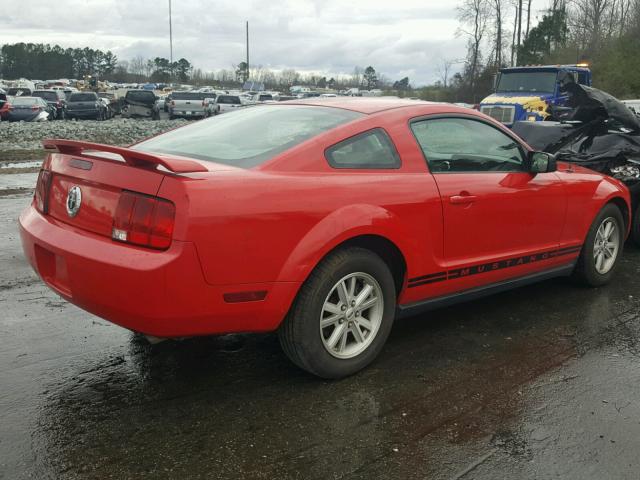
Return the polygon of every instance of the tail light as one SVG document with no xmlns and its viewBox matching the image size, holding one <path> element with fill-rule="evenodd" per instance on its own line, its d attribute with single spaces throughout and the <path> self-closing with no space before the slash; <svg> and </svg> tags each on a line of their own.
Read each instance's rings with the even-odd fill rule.
<svg viewBox="0 0 640 480">
<path fill-rule="evenodd" d="M 41 107 L 34 105 L 35 106 L 31 106 L 31 110 L 40 110 L 41 108 Z"/>
<path fill-rule="evenodd" d="M 171 243 L 175 219 L 175 205 L 170 201 L 150 196 L 127 191 L 123 191 L 119 199 L 113 222 L 112 239 L 122 242 L 157 249 L 167 249 Z"/>
<path fill-rule="evenodd" d="M 175 106 L 175 101 L 172 100 L 170 103 L 170 104 L 172 107 Z"/>
<path fill-rule="evenodd" d="M 37 210 L 44 214 L 48 214 L 48 197 L 50 186 L 51 186 L 52 172 L 49 170 L 42 169 L 39 173 L 36 186 L 34 197 L 35 202 L 35 206 Z"/>
</svg>

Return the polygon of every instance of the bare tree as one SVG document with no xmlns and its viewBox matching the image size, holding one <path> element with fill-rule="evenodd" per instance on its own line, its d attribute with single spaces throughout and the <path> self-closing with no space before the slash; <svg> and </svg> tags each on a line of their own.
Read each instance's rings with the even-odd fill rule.
<svg viewBox="0 0 640 480">
<path fill-rule="evenodd" d="M 495 41 L 494 49 L 495 51 L 495 65 L 497 70 L 501 67 L 503 60 L 502 56 L 503 50 L 503 4 L 504 0 L 493 0 L 492 6 L 494 19 Z"/>
<path fill-rule="evenodd" d="M 437 72 L 439 76 L 440 80 L 442 84 L 445 89 L 447 88 L 449 75 L 452 65 L 459 62 L 448 59 L 441 58 L 438 63 L 437 68 Z"/>
<path fill-rule="evenodd" d="M 528 37 L 530 29 L 531 13 L 531 8 L 532 0 L 528 0 L 527 9 L 527 21 L 526 26 L 525 39 Z"/>
<path fill-rule="evenodd" d="M 462 4 L 458 9 L 458 18 L 463 26 L 459 28 L 459 33 L 468 36 L 468 42 L 469 84 L 472 97 L 475 97 L 475 92 L 476 80 L 479 70 L 479 64 L 481 56 L 480 48 L 487 29 L 488 17 L 490 12 L 488 0 L 464 0 Z"/>
<path fill-rule="evenodd" d="M 522 36 L 521 38 L 522 22 L 522 10 L 523 2 L 524 1 L 520 0 L 518 2 L 518 10 L 517 31 L 517 50 L 519 50 L 521 46 L 521 42 Z"/>
<path fill-rule="evenodd" d="M 515 10 L 514 21 L 514 25 L 512 35 L 510 65 L 513 66 L 515 65 L 516 41 L 516 36 L 518 20 L 518 5 L 516 2 L 514 5 Z"/>
</svg>

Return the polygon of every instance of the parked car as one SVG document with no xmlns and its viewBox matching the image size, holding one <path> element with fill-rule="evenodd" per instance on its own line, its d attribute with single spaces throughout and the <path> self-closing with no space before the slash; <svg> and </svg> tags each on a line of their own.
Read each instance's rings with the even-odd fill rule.
<svg viewBox="0 0 640 480">
<path fill-rule="evenodd" d="M 50 89 L 52 90 L 44 89 L 46 90 L 37 90 L 33 92 L 32 96 L 41 98 L 47 102 L 52 108 L 54 113 L 53 117 L 50 119 L 64 119 L 66 115 L 66 97 L 63 91 Z"/>
<path fill-rule="evenodd" d="M 239 95 L 218 95 L 214 103 L 214 109 L 213 113 L 216 114 L 224 113 L 244 106 Z"/>
<path fill-rule="evenodd" d="M 156 108 L 160 111 L 164 111 L 165 107 L 167 103 L 167 97 L 170 95 L 164 94 L 156 97 Z"/>
<path fill-rule="evenodd" d="M 8 95 L 7 97 L 6 91 L 1 88 L 0 89 L 0 122 L 3 118 L 3 113 L 4 107 L 8 100 Z"/>
<path fill-rule="evenodd" d="M 553 277 L 571 275 L 590 286 L 605 285 L 614 275 L 629 228 L 630 197 L 625 185 L 613 178 L 575 165 L 557 164 L 551 155 L 534 151 L 501 123 L 469 108 L 400 99 L 340 99 L 257 106 L 215 117 L 159 135 L 127 148 L 67 140 L 45 140 L 45 148 L 59 153 L 44 160 L 32 203 L 18 220 L 25 256 L 46 284 L 64 298 L 90 312 L 136 332 L 157 337 L 179 337 L 236 332 L 277 331 L 285 352 L 298 366 L 324 378 L 340 378 L 364 368 L 381 352 L 395 318 Z M 102 160 L 97 152 L 120 155 L 124 161 Z"/>
<path fill-rule="evenodd" d="M 7 93 L 1 93 L 0 91 L 0 121 L 6 121 L 8 116 L 10 101 L 13 97 L 10 97 L 5 94 Z"/>
<path fill-rule="evenodd" d="M 120 99 L 113 93 L 107 92 L 97 92 L 98 96 L 103 99 L 107 106 L 110 111 L 108 116 L 112 117 L 116 115 L 121 113 L 121 108 L 122 108 Z"/>
<path fill-rule="evenodd" d="M 76 88 L 72 87 L 64 87 L 63 91 L 68 102 L 69 97 L 74 93 L 78 93 L 80 91 Z"/>
<path fill-rule="evenodd" d="M 89 119 L 104 120 L 107 116 L 106 108 L 105 105 L 95 92 L 80 92 L 76 93 L 71 93 L 67 101 L 66 119 Z"/>
<path fill-rule="evenodd" d="M 125 96 L 121 114 L 123 118 L 147 118 L 155 120 L 160 120 L 160 115 L 159 110 L 156 104 L 156 96 L 154 92 L 150 90 L 135 89 L 137 90 L 128 90 Z"/>
<path fill-rule="evenodd" d="M 12 122 L 19 121 L 35 122 L 36 121 L 45 121 L 54 116 L 54 108 L 49 105 L 46 101 L 39 97 L 21 96 L 12 98 L 6 105 L 7 114 L 3 114 L 4 119 Z"/>
<path fill-rule="evenodd" d="M 184 118 L 205 117 L 209 115 L 209 110 L 207 102 L 204 101 L 213 95 L 209 93 L 194 92 L 188 91 L 174 91 L 171 95 L 171 100 L 169 104 L 169 119 L 180 117 Z"/>
<path fill-rule="evenodd" d="M 270 93 L 257 93 L 252 98 L 253 102 L 258 102 L 260 103 L 265 102 L 272 101 L 276 100 L 272 94 Z"/>
</svg>

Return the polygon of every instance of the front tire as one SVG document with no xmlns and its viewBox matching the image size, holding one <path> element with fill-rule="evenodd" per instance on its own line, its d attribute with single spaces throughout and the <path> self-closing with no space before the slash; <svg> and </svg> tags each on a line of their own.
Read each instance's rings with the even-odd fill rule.
<svg viewBox="0 0 640 480">
<path fill-rule="evenodd" d="M 636 247 L 640 248 L 640 204 L 636 208 L 632 218 L 631 233 L 630 237 L 631 237 L 632 242 Z"/>
<path fill-rule="evenodd" d="M 380 352 L 389 334 L 394 320 L 396 304 L 396 290 L 392 274 L 384 261 L 371 251 L 357 247 L 348 247 L 332 253 L 317 266 L 302 286 L 290 311 L 278 331 L 280 342 L 287 356 L 299 367 L 322 378 L 335 379 L 352 375 L 370 364 Z"/>
<path fill-rule="evenodd" d="M 610 282 L 617 266 L 623 249 L 625 230 L 623 217 L 619 208 L 610 202 L 597 215 L 589 230 L 574 272 L 574 277 L 585 285 L 594 287 L 604 285 Z"/>
</svg>

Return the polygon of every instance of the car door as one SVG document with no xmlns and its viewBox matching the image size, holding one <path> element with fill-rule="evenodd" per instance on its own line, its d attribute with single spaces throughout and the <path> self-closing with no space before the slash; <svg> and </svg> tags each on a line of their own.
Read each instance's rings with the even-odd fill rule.
<svg viewBox="0 0 640 480">
<path fill-rule="evenodd" d="M 461 286 L 469 287 L 511 276 L 520 276 L 549 266 L 543 257 L 535 255 L 554 251 L 558 248 L 566 215 L 566 197 L 563 183 L 555 173 L 529 173 L 527 166 L 527 150 L 515 137 L 483 119 L 461 115 L 419 119 L 411 122 L 411 128 L 423 152 L 441 195 L 444 231 L 444 261 L 450 277 L 485 272 L 486 268 L 505 270 L 493 275 L 473 275 Z"/>
</svg>

